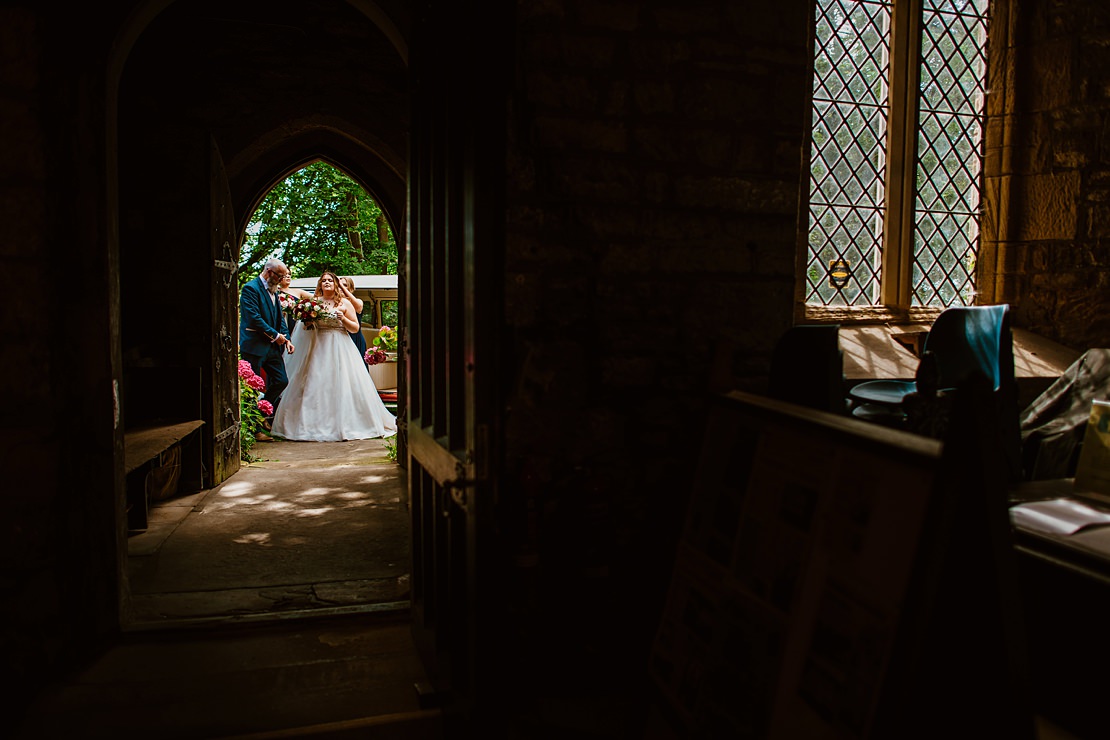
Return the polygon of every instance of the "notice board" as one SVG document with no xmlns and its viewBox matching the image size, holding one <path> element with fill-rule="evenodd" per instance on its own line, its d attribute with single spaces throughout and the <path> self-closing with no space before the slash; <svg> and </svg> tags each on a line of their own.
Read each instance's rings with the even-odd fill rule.
<svg viewBox="0 0 1110 740">
<path fill-rule="evenodd" d="M 952 479 L 943 475 L 941 442 L 740 392 L 723 395 L 710 411 L 687 518 L 650 661 L 650 671 L 675 725 L 683 736 L 746 738 L 865 738 L 883 736 L 903 722 L 902 709 L 913 707 L 915 665 L 928 602 L 945 594 L 944 545 L 938 545 L 938 485 Z"/>
</svg>

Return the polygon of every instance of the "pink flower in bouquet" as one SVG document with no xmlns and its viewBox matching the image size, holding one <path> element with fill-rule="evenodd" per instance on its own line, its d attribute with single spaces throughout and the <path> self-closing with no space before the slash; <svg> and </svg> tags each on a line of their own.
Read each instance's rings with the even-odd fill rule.
<svg viewBox="0 0 1110 740">
<path fill-rule="evenodd" d="M 287 312 L 291 312 L 298 301 L 296 297 L 288 293 L 280 292 L 278 298 L 281 308 Z"/>
<path fill-rule="evenodd" d="M 369 365 L 375 365 L 386 361 L 387 357 L 385 351 L 379 348 L 369 348 L 364 355 L 364 361 Z"/>
<path fill-rule="evenodd" d="M 249 362 L 245 360 L 240 360 L 238 364 L 238 373 L 240 378 L 247 380 L 255 374 Z"/>
<path fill-rule="evenodd" d="M 273 406 L 268 400 L 260 399 L 257 404 L 260 411 L 266 416 L 273 416 Z"/>
<path fill-rule="evenodd" d="M 265 381 L 260 375 L 252 375 L 252 377 L 244 379 L 249 388 L 261 391 L 265 389 Z"/>
</svg>

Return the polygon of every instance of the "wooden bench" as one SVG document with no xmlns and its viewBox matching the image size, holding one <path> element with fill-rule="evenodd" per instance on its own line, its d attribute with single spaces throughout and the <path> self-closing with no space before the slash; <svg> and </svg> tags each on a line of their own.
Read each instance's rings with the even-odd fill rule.
<svg viewBox="0 0 1110 740">
<path fill-rule="evenodd" d="M 200 430 L 204 423 L 201 419 L 177 423 L 147 427 L 124 432 L 124 447 L 127 512 L 129 533 L 138 533 L 147 530 L 150 503 L 200 490 L 204 484 Z"/>
<path fill-rule="evenodd" d="M 149 507 L 153 503 L 180 494 L 202 490 L 204 478 L 202 427 L 202 372 L 198 366 L 151 365 L 125 367 L 123 389 L 124 446 L 128 524 L 131 534 L 146 531 Z"/>
</svg>

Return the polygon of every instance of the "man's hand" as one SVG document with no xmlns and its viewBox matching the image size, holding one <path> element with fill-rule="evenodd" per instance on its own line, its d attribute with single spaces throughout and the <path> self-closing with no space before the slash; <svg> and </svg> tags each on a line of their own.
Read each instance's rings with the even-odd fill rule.
<svg viewBox="0 0 1110 740">
<path fill-rule="evenodd" d="M 274 341 L 278 346 L 282 346 L 288 342 L 288 339 L 283 335 L 279 333 L 276 337 Z"/>
<path fill-rule="evenodd" d="M 288 354 L 292 354 L 294 351 L 294 346 L 291 342 L 287 341 L 285 345 L 287 349 Z"/>
</svg>

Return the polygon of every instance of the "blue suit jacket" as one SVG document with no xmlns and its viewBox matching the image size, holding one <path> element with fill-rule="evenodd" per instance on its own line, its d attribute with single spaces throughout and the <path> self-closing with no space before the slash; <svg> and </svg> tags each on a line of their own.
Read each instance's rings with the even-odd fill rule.
<svg viewBox="0 0 1110 740">
<path fill-rule="evenodd" d="M 275 304 L 264 280 L 260 276 L 245 284 L 241 292 L 240 301 L 240 353 L 264 356 L 272 349 L 281 349 L 271 342 L 279 334 L 288 335 L 285 319 L 279 305 Z"/>
</svg>

